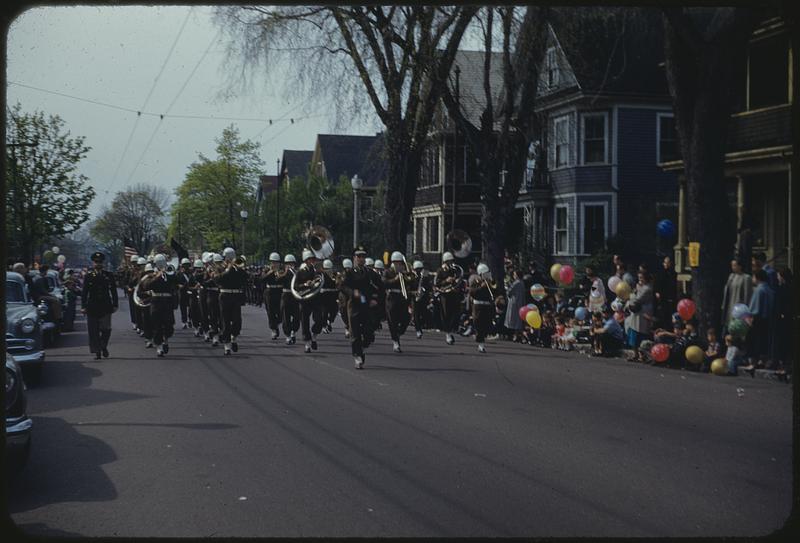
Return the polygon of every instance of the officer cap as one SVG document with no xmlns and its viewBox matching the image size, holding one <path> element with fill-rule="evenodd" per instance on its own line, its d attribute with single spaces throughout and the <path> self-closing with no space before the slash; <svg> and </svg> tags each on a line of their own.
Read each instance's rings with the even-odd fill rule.
<svg viewBox="0 0 800 543">
<path fill-rule="evenodd" d="M 367 254 L 366 250 L 363 245 L 357 245 L 353 250 L 353 255 L 356 256 L 364 256 Z"/>
<path fill-rule="evenodd" d="M 102 252 L 96 251 L 98 252 L 94 252 L 91 256 L 91 260 L 94 262 L 102 262 L 105 260 L 105 256 Z"/>
</svg>

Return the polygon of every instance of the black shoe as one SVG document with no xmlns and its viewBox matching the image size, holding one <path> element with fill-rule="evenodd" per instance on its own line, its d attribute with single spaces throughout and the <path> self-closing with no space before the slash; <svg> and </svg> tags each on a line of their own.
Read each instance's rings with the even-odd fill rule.
<svg viewBox="0 0 800 543">
<path fill-rule="evenodd" d="M 101 358 L 101 353 L 99 352 L 98 351 L 95 355 L 95 360 L 100 360 Z"/>
<path fill-rule="evenodd" d="M 162 347 L 164 354 L 167 354 L 169 350 L 169 347 L 167 343 L 164 343 L 162 346 Z"/>
<path fill-rule="evenodd" d="M 318 348 L 318 346 L 317 341 L 313 340 L 311 342 L 311 348 L 316 351 Z"/>
<path fill-rule="evenodd" d="M 290 341 L 292 345 L 296 344 L 296 339 L 293 335 L 290 339 Z"/>
<path fill-rule="evenodd" d="M 109 353 L 107 349 L 105 348 L 103 348 L 102 351 L 102 356 L 106 358 L 110 357 L 109 356 Z"/>
<path fill-rule="evenodd" d="M 233 351 L 234 352 L 238 352 L 238 343 L 236 342 L 232 342 L 231 344 L 231 348 Z"/>
</svg>

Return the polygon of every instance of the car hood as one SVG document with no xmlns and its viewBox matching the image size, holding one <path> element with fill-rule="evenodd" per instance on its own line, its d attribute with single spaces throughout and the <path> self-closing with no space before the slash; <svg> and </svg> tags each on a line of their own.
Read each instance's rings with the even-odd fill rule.
<svg viewBox="0 0 800 543">
<path fill-rule="evenodd" d="M 16 324 L 24 318 L 31 318 L 34 322 L 38 320 L 38 314 L 34 305 L 25 303 L 6 303 L 6 318 L 7 322 L 6 329 L 6 333 L 12 333 L 12 336 L 16 329 Z"/>
</svg>

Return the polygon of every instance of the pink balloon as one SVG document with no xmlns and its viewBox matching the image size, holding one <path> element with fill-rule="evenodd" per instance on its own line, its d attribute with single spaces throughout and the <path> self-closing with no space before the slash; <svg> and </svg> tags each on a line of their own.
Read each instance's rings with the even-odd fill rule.
<svg viewBox="0 0 800 543">
<path fill-rule="evenodd" d="M 694 315 L 696 311 L 696 304 L 691 300 L 686 298 L 679 301 L 677 305 L 677 310 L 681 318 L 685 321 L 690 320 Z"/>
<path fill-rule="evenodd" d="M 574 271 L 572 267 L 568 265 L 563 265 L 560 270 L 559 273 L 560 282 L 565 285 L 569 285 L 573 281 L 574 275 Z"/>
<path fill-rule="evenodd" d="M 609 288 L 612 293 L 615 293 L 616 291 L 617 286 L 621 280 L 619 276 L 614 275 L 609 278 L 608 283 L 607 283 Z"/>
<path fill-rule="evenodd" d="M 532 310 L 528 306 L 524 306 L 520 308 L 519 312 L 519 316 L 522 321 L 526 321 L 526 317 L 527 313 Z"/>
</svg>

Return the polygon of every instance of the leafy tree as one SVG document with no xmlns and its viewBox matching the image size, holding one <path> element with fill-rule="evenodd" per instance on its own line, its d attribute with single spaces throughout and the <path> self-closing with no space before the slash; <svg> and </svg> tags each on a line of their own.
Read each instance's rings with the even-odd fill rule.
<svg viewBox="0 0 800 543">
<path fill-rule="evenodd" d="M 8 181 L 6 199 L 6 229 L 12 250 L 18 258 L 32 262 L 36 250 L 49 241 L 63 236 L 78 229 L 89 217 L 87 210 L 96 192 L 88 183 L 88 178 L 78 172 L 78 164 L 92 148 L 84 145 L 84 136 L 70 137 L 70 132 L 65 130 L 65 122 L 57 115 L 46 116 L 43 112 L 23 113 L 20 104 L 16 104 L 8 113 L 5 177 Z"/>
</svg>

